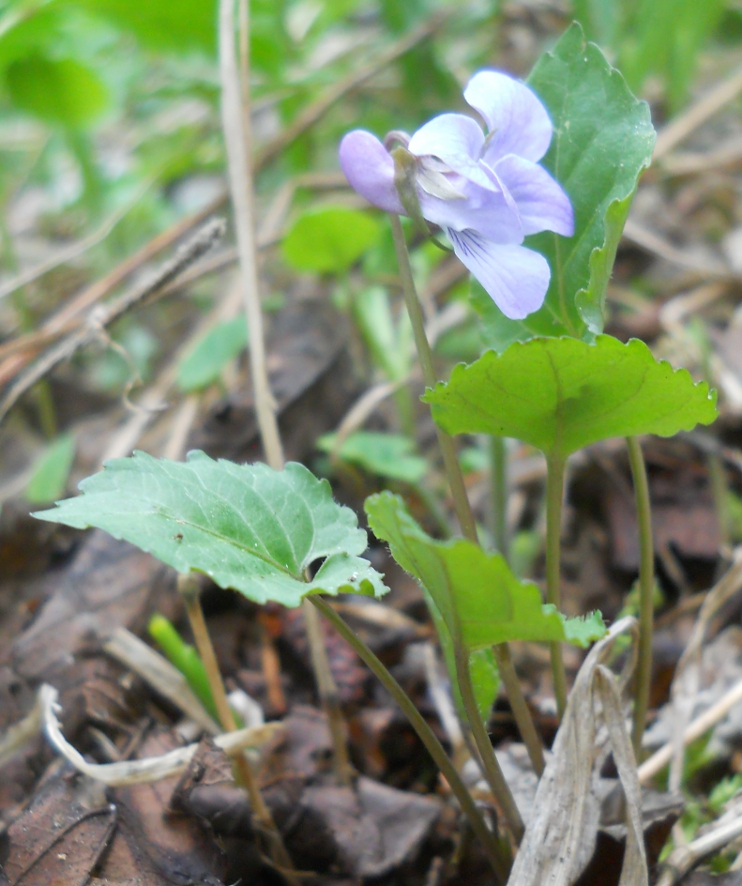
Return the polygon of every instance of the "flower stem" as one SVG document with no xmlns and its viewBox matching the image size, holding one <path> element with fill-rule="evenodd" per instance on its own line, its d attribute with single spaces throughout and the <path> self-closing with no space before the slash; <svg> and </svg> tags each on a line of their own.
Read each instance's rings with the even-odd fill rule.
<svg viewBox="0 0 742 886">
<path fill-rule="evenodd" d="M 560 574 L 560 545 L 562 506 L 564 486 L 564 459 L 550 456 L 547 460 L 547 487 L 546 494 L 547 516 L 546 567 L 547 601 L 561 611 Z M 559 719 L 563 715 L 566 705 L 567 690 L 566 675 L 562 657 L 561 642 L 550 642 L 551 660 L 555 694 Z"/>
<path fill-rule="evenodd" d="M 400 217 L 394 214 L 390 215 L 393 236 L 406 307 L 411 321 L 417 351 L 426 387 L 434 387 L 437 381 L 432 354 L 425 330 L 425 321 L 415 286 Z M 453 498 L 455 511 L 464 536 L 478 544 L 476 525 L 467 495 L 452 438 L 436 425 L 436 432 L 444 463 L 445 470 Z"/>
<path fill-rule="evenodd" d="M 509 559 L 508 544 L 507 519 L 508 484 L 507 477 L 507 451 L 505 438 L 493 435 L 490 439 L 490 477 L 491 495 L 492 533 L 496 548 L 501 555 L 507 560 Z"/>
<path fill-rule="evenodd" d="M 472 734 L 480 756 L 486 780 L 501 811 L 507 826 L 516 844 L 521 842 L 524 831 L 524 825 L 517 806 L 497 760 L 494 750 L 478 708 L 472 681 L 469 662 L 469 651 L 460 642 L 454 641 L 457 676 L 463 703 L 467 713 Z"/>
<path fill-rule="evenodd" d="M 205 668 L 220 723 L 224 731 L 231 732 L 238 728 L 226 695 L 226 691 L 200 603 L 200 590 L 197 579 L 191 574 L 178 576 L 178 589 L 184 601 L 195 643 Z M 293 866 L 280 834 L 265 803 L 250 765 L 244 754 L 238 753 L 234 759 L 237 780 L 247 791 L 252 811 L 269 841 L 272 859 L 294 886 L 298 886 L 299 880 L 292 874 Z"/>
<path fill-rule="evenodd" d="M 495 836 L 488 828 L 460 776 L 429 725 L 392 675 L 377 657 L 322 597 L 313 595 L 308 598 L 353 648 L 400 707 L 443 775 L 457 798 L 472 830 L 479 839 L 498 878 L 504 883 L 507 879 L 510 863 Z"/>
<path fill-rule="evenodd" d="M 639 761 L 651 687 L 654 587 L 654 552 L 651 519 L 651 508 L 646 467 L 640 443 L 635 437 L 628 437 L 627 442 L 634 489 L 640 541 L 640 566 L 639 585 L 640 607 L 636 695 L 633 720 L 632 739 L 635 755 Z"/>
<path fill-rule="evenodd" d="M 425 330 L 424 318 L 414 281 L 404 234 L 399 216 L 390 214 L 392 231 L 406 306 L 409 314 L 417 350 L 426 387 L 434 387 L 437 381 L 432 354 Z M 451 437 L 436 425 L 437 437 L 443 458 L 446 475 L 452 495 L 457 516 L 464 536 L 475 544 L 479 544 L 475 521 L 468 498 L 460 466 Z M 540 751 L 540 743 L 515 670 L 511 667 L 500 672 L 521 736 L 526 744 L 535 769 L 543 768 L 543 755 Z M 471 719 L 480 719 L 476 703 L 472 710 L 466 710 Z"/>
</svg>

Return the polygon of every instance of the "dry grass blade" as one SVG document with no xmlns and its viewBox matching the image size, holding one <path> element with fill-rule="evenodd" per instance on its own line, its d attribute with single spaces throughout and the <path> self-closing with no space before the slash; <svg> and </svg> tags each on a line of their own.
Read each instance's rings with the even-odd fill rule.
<svg viewBox="0 0 742 886">
<path fill-rule="evenodd" d="M 641 823 L 636 766 L 621 707 L 620 694 L 616 679 L 603 665 L 617 637 L 628 630 L 636 635 L 636 621 L 627 617 L 613 625 L 607 637 L 595 645 L 580 669 L 570 696 L 562 723 L 553 746 L 553 754 L 541 779 L 534 803 L 534 814 L 528 825 L 507 886 L 568 886 L 574 882 L 590 859 L 594 849 L 599 819 L 599 801 L 592 787 L 597 774 L 594 765 L 598 752 L 595 741 L 599 719 L 604 721 L 627 801 L 629 837 L 620 886 L 639 886 L 648 882 Z M 631 661 L 627 666 L 625 678 L 634 665 Z"/>
<path fill-rule="evenodd" d="M 55 366 L 74 355 L 79 348 L 94 341 L 100 336 L 103 329 L 145 299 L 175 280 L 180 274 L 211 249 L 223 235 L 225 229 L 223 220 L 211 220 L 153 274 L 151 279 L 125 293 L 110 304 L 92 309 L 83 324 L 49 350 L 35 363 L 17 377 L 0 401 L 0 422 L 25 391 L 42 378 Z"/>
<path fill-rule="evenodd" d="M 108 236 L 118 223 L 136 204 L 151 186 L 153 181 L 148 180 L 138 189 L 133 198 L 129 200 L 121 207 L 109 215 L 98 229 L 80 240 L 60 250 L 39 264 L 19 274 L 0 286 L 0 301 L 16 290 L 31 283 L 55 268 L 71 261 L 102 241 Z"/>
<path fill-rule="evenodd" d="M 742 549 L 737 548 L 731 567 L 721 579 L 708 593 L 699 612 L 693 631 L 686 647 L 677 665 L 671 688 L 671 696 L 674 713 L 674 726 L 675 746 L 671 764 L 669 783 L 669 790 L 677 790 L 681 784 L 683 767 L 684 735 L 691 720 L 700 682 L 701 653 L 712 619 L 723 605 L 742 588 Z"/>
<path fill-rule="evenodd" d="M 198 744 L 192 744 L 160 756 L 134 761 L 126 761 L 104 764 L 90 764 L 82 756 L 64 737 L 56 713 L 60 708 L 57 702 L 58 694 L 56 688 L 44 683 L 39 691 L 45 733 L 51 745 L 80 772 L 109 786 L 120 786 L 157 781 L 182 772 L 195 754 Z M 260 747 L 272 739 L 283 727 L 278 722 L 249 728 L 219 735 L 214 740 L 215 744 L 229 755 L 236 755 L 246 748 Z"/>
</svg>

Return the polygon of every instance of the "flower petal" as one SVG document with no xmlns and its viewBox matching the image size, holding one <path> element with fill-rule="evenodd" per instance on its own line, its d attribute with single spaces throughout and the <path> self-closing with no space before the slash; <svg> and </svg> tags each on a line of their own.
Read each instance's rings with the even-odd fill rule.
<svg viewBox="0 0 742 886">
<path fill-rule="evenodd" d="M 478 163 L 485 139 L 482 129 L 472 118 L 459 114 L 448 113 L 437 116 L 414 133 L 407 147 L 410 152 L 418 157 L 436 157 L 443 161 L 450 169 L 485 187 L 494 187 Z"/>
<path fill-rule="evenodd" d="M 549 230 L 564 236 L 572 236 L 574 232 L 574 214 L 569 198 L 560 186 L 545 169 L 534 163 L 511 154 L 506 156 L 495 164 L 494 171 L 498 178 L 514 199 L 522 221 L 524 234 L 528 235 L 545 230 Z"/>
<path fill-rule="evenodd" d="M 518 245 L 502 245 L 486 240 L 473 231 L 458 232 L 446 230 L 456 255 L 480 283 L 506 317 L 516 320 L 522 319 L 540 308 L 543 304 L 550 280 L 550 270 L 546 259 L 538 253 Z"/>
<path fill-rule="evenodd" d="M 394 180 L 394 160 L 381 142 L 372 134 L 363 130 L 355 130 L 345 135 L 339 147 L 339 158 L 341 167 L 351 186 L 371 203 L 383 210 L 397 214 L 406 214 L 397 193 Z"/>
<path fill-rule="evenodd" d="M 460 232 L 471 228 L 486 239 L 501 243 L 521 243 L 524 235 L 520 217 L 514 199 L 500 187 L 495 175 L 490 186 L 498 189 L 483 188 L 462 176 L 452 175 L 451 180 L 454 188 L 461 191 L 463 198 L 455 200 L 441 199 L 423 191 L 419 192 L 421 211 L 427 220 L 443 228 L 449 228 Z"/>
<path fill-rule="evenodd" d="M 534 92 L 524 84 L 499 71 L 485 70 L 473 75 L 464 92 L 464 99 L 483 116 L 489 128 L 483 159 L 492 164 L 507 154 L 513 153 L 535 163 L 542 158 L 549 146 L 552 134 L 552 125 L 546 110 Z"/>
</svg>

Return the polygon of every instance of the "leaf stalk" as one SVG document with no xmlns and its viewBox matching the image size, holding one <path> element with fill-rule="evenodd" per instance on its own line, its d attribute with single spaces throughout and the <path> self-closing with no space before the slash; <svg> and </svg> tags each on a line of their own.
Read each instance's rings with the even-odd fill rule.
<svg viewBox="0 0 742 886">
<path fill-rule="evenodd" d="M 488 828 L 468 790 L 431 728 L 399 684 L 379 659 L 323 598 L 315 594 L 307 598 L 335 628 L 338 632 L 352 647 L 400 707 L 454 793 L 474 833 L 479 840 L 495 873 L 502 883 L 506 883 L 511 863 L 493 832 Z"/>
<path fill-rule="evenodd" d="M 454 641 L 457 676 L 463 703 L 469 719 L 469 724 L 482 764 L 486 780 L 501 811 L 507 826 L 516 844 L 521 842 L 525 828 L 515 801 L 498 762 L 482 718 L 479 713 L 470 670 L 468 650 L 457 637 Z"/>
<path fill-rule="evenodd" d="M 560 556 L 561 526 L 564 485 L 565 460 L 558 456 L 549 456 L 547 460 L 547 479 L 546 498 L 547 520 L 546 561 L 546 591 L 547 601 L 561 611 L 561 593 Z M 567 688 L 566 674 L 562 655 L 562 645 L 560 641 L 550 642 L 551 662 L 558 716 L 560 721 L 566 708 Z"/>
<path fill-rule="evenodd" d="M 651 520 L 651 507 L 646 466 L 640 443 L 636 437 L 628 437 L 627 442 L 634 489 L 639 532 L 640 548 L 639 599 L 640 597 L 638 653 L 635 702 L 633 718 L 632 739 L 635 756 L 639 761 L 650 695 L 652 664 L 652 647 L 654 607 L 654 550 Z"/>
</svg>

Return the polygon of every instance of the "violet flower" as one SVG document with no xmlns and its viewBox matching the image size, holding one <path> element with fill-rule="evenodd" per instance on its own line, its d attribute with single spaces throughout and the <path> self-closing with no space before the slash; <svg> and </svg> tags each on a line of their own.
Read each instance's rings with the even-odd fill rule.
<svg viewBox="0 0 742 886">
<path fill-rule="evenodd" d="M 417 210 L 425 220 L 444 229 L 458 258 L 475 276 L 507 317 L 519 320 L 542 307 L 551 275 L 544 256 L 521 245 L 526 235 L 549 230 L 568 237 L 574 233 L 573 208 L 561 187 L 538 163 L 549 147 L 553 127 L 543 104 L 527 86 L 503 73 L 486 69 L 474 75 L 464 91 L 464 99 L 483 117 L 489 129 L 486 137 L 476 120 L 461 114 L 448 113 L 435 117 L 412 135 L 392 134 L 404 147 L 390 153 L 381 141 L 367 131 L 355 130 L 344 136 L 339 149 L 340 164 L 352 187 L 374 205 L 393 214 L 415 215 Z M 404 181 L 412 184 L 405 200 Z"/>
</svg>

